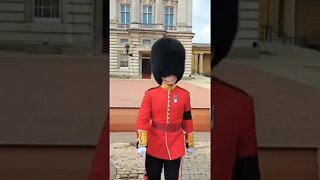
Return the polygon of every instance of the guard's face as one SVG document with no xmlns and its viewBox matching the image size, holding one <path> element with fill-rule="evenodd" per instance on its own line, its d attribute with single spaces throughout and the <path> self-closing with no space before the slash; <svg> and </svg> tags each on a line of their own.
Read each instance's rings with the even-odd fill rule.
<svg viewBox="0 0 320 180">
<path fill-rule="evenodd" d="M 173 75 L 169 75 L 171 76 L 162 77 L 162 82 L 168 85 L 172 85 L 176 83 L 177 79 L 177 77 Z"/>
</svg>

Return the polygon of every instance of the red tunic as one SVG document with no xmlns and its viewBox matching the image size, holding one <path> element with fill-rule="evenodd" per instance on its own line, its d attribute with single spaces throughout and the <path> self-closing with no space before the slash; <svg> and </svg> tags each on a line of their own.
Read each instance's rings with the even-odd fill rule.
<svg viewBox="0 0 320 180">
<path fill-rule="evenodd" d="M 105 123 L 96 148 L 94 156 L 89 174 L 89 175 L 86 180 L 105 180 L 109 178 L 109 153 L 108 148 L 109 150 L 109 130 L 108 132 L 109 127 L 109 123 L 108 118 L 109 120 L 109 115 L 107 115 L 107 119 Z"/>
<path fill-rule="evenodd" d="M 256 137 L 254 119 L 253 99 L 249 95 L 238 89 L 224 83 L 216 78 L 212 78 L 211 83 L 212 90 L 211 93 L 211 101 L 214 108 L 214 117 L 213 128 L 211 132 L 212 148 L 211 154 L 212 160 L 212 180 L 232 180 L 233 172 L 237 159 L 245 158 L 255 156 L 257 153 Z"/>
<path fill-rule="evenodd" d="M 159 87 L 153 88 L 145 92 L 137 118 L 137 138 L 139 138 L 139 130 L 147 131 L 147 153 L 152 156 L 166 160 L 173 160 L 181 157 L 185 155 L 185 137 L 184 132 L 186 133 L 186 137 L 192 133 L 193 133 L 193 123 L 191 115 L 190 96 L 188 91 L 177 86 L 173 89 L 171 91 L 160 86 Z"/>
</svg>

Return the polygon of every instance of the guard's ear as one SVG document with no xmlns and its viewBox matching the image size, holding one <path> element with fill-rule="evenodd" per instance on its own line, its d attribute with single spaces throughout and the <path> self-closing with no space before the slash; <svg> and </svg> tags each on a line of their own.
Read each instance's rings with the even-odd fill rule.
<svg viewBox="0 0 320 180">
<path fill-rule="evenodd" d="M 212 26 L 211 45 L 212 43 L 211 54 L 213 55 L 211 61 L 211 69 L 217 65 L 228 53 L 230 50 L 238 28 L 238 0 L 214 0 L 216 1 L 211 1 L 212 5 L 212 10 L 211 8 L 212 15 L 211 28 Z"/>
</svg>

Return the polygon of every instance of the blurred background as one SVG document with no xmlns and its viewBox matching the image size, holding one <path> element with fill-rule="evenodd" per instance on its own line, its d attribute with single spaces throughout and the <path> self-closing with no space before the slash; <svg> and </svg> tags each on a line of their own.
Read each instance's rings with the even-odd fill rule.
<svg viewBox="0 0 320 180">
<path fill-rule="evenodd" d="M 240 0 L 239 11 L 239 29 L 232 49 L 229 55 L 215 70 L 213 74 L 223 80 L 244 90 L 254 98 L 257 134 L 259 151 L 259 160 L 262 179 L 274 180 L 287 179 L 293 180 L 304 179 L 317 180 L 320 176 L 320 154 L 319 150 L 320 144 L 320 115 L 318 111 L 320 96 L 320 54 L 319 50 L 320 44 L 320 12 L 320 0 Z"/>
<path fill-rule="evenodd" d="M 38 179 L 54 180 L 61 179 L 86 179 L 90 168 L 96 144 L 106 118 L 106 112 L 108 105 L 108 55 L 103 53 L 105 42 L 106 32 L 106 1 L 98 0 L 16 0 L 12 1 L 0 1 L 0 133 L 0 179 L 7 180 L 27 179 L 31 180 Z"/>
<path fill-rule="evenodd" d="M 162 1 L 172 8 L 162 17 L 155 17 L 153 12 L 151 23 L 146 19 L 146 24 L 133 23 L 138 19 L 143 20 L 143 11 L 135 17 L 129 12 L 131 19 L 121 19 L 121 3 L 131 5 L 135 1 L 116 0 L 110 2 L 115 4 L 113 15 L 107 6 L 110 1 L 96 0 L 15 0 L 13 1 L 0 1 L 0 157 L 0 179 L 85 179 L 91 164 L 95 146 L 103 126 L 109 101 L 109 69 L 111 77 L 128 79 L 135 78 L 152 81 L 148 63 L 149 57 L 148 50 L 156 38 L 166 34 L 181 38 L 188 48 L 188 61 L 185 80 L 189 81 L 196 80 L 204 92 L 211 79 L 206 78 L 210 73 L 209 65 L 211 53 L 207 23 L 201 22 L 211 20 L 201 16 L 209 5 L 200 0 L 194 0 L 186 6 L 179 6 L 181 1 Z M 320 135 L 319 114 L 318 110 L 320 99 L 320 56 L 319 52 L 320 38 L 320 0 L 240 0 L 239 13 L 239 30 L 229 57 L 219 65 L 214 73 L 217 77 L 246 91 L 255 98 L 256 124 L 262 178 L 270 180 L 287 179 L 319 179 L 320 175 Z M 155 24 L 163 29 L 133 41 L 122 34 L 122 38 L 109 39 L 109 30 L 111 26 L 123 33 L 134 32 L 134 28 L 156 28 Z M 191 6 L 193 11 L 190 16 L 178 16 L 174 13 Z M 145 4 L 159 3 L 158 1 L 146 0 Z M 144 16 L 149 17 L 150 13 L 147 7 Z M 140 52 L 135 49 L 134 43 L 139 44 Z M 162 25 L 155 21 L 165 20 L 165 16 L 167 20 Z M 125 7 L 122 15 L 129 13 Z M 113 42 L 116 51 L 111 52 Z M 176 17 L 180 21 L 170 21 Z M 201 116 L 207 116 L 206 110 Z M 181 22 L 179 25 L 172 22 Z"/>
</svg>

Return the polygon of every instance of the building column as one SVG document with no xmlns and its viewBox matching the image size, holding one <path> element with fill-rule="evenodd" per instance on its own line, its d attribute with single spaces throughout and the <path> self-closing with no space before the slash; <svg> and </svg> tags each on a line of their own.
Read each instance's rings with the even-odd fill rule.
<svg viewBox="0 0 320 180">
<path fill-rule="evenodd" d="M 193 4 L 193 0 L 187 0 L 187 5 L 186 12 L 187 10 L 186 20 L 187 26 L 192 26 L 192 12 Z M 192 32 L 192 27 L 191 30 Z"/>
<path fill-rule="evenodd" d="M 203 74 L 203 54 L 199 54 L 199 73 L 202 74 Z"/>
<path fill-rule="evenodd" d="M 179 1 L 178 2 L 178 9 L 177 7 L 178 11 L 177 9 L 178 14 L 177 21 L 177 26 L 181 25 L 185 26 L 187 21 L 186 22 L 187 16 L 187 3 L 186 1 L 188 0 L 181 0 Z"/>
<path fill-rule="evenodd" d="M 196 70 L 195 67 L 195 56 L 192 52 L 191 57 L 191 74 L 194 74 Z"/>
<path fill-rule="evenodd" d="M 140 13 L 139 9 L 140 1 L 136 0 L 132 0 L 131 3 L 132 1 L 132 5 L 131 9 L 132 11 L 131 26 L 129 27 L 134 28 L 138 28 L 139 20 L 139 11 Z"/>
<path fill-rule="evenodd" d="M 109 13 L 110 17 L 110 27 L 111 25 L 110 29 L 112 26 L 111 24 L 116 24 L 117 20 L 116 17 L 117 7 L 116 0 L 110 0 L 109 3 L 109 9 L 110 15 Z"/>
<path fill-rule="evenodd" d="M 198 65 L 198 54 L 194 54 L 194 59 L 195 65 L 194 63 L 195 67 L 195 73 L 198 73 L 199 72 Z"/>
<path fill-rule="evenodd" d="M 165 28 L 163 26 L 164 23 L 163 18 L 164 14 L 163 7 L 163 0 L 156 0 L 155 8 L 155 12 L 153 13 L 155 18 L 156 29 L 161 29 Z"/>
<path fill-rule="evenodd" d="M 140 74 L 140 67 L 139 67 L 141 62 L 140 61 L 139 57 L 140 49 L 139 51 L 138 47 L 140 43 L 140 39 L 139 41 L 140 35 L 137 33 L 132 33 L 129 38 L 130 38 L 131 42 L 131 44 L 130 51 L 133 55 L 130 60 L 130 76 L 138 78 Z"/>
<path fill-rule="evenodd" d="M 296 2 L 295 0 L 284 0 L 283 20 L 283 32 L 289 35 L 290 36 L 295 37 L 295 20 L 296 16 L 295 14 L 296 6 L 295 8 Z"/>
</svg>

